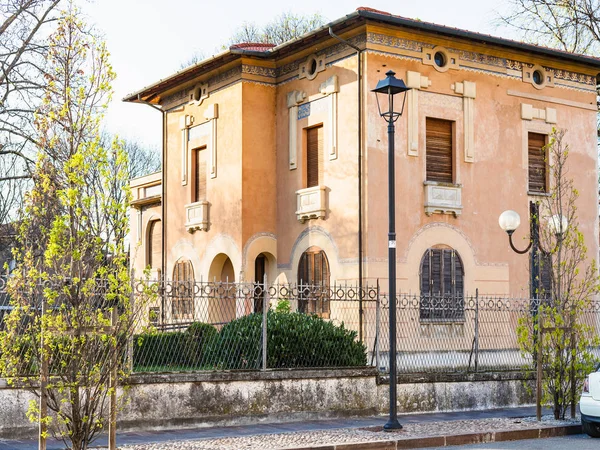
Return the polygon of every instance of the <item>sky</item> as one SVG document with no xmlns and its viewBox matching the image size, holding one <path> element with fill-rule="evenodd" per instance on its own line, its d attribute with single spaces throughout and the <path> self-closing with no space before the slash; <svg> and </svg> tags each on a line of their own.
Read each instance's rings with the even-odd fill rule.
<svg viewBox="0 0 600 450">
<path fill-rule="evenodd" d="M 329 22 L 338 19 L 362 6 L 366 6 L 406 17 L 469 30 L 502 36 L 507 31 L 497 27 L 496 19 L 499 8 L 506 8 L 506 0 L 455 0 L 451 2 L 447 0 L 408 1 L 404 0 L 367 0 L 356 1 L 340 0 L 327 2 L 322 0 L 305 0 L 296 2 L 265 0 L 230 0 L 226 3 L 215 1 L 173 0 L 169 2 L 164 0 L 82 0 L 81 7 L 89 22 L 102 32 L 111 55 L 111 61 L 118 77 L 114 83 L 115 94 L 106 117 L 107 130 L 129 140 L 134 140 L 158 150 L 161 144 L 161 113 L 145 105 L 122 103 L 122 98 L 178 71 L 182 63 L 188 60 L 196 51 L 208 56 L 221 52 L 220 48 L 243 22 L 253 22 L 260 26 L 286 11 L 302 14 L 321 13 Z"/>
</svg>

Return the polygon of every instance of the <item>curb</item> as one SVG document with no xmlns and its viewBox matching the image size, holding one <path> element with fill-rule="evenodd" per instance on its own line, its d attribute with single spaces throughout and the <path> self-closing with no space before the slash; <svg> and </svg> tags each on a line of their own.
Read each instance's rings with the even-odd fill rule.
<svg viewBox="0 0 600 450">
<path fill-rule="evenodd" d="M 393 450 L 451 446 L 484 443 L 556 437 L 578 434 L 582 433 L 581 425 L 566 425 L 568 426 L 542 427 L 527 429 L 463 434 L 453 435 L 391 439 L 383 441 L 368 441 L 352 443 L 322 445 L 318 446 L 285 448 L 288 450 Z"/>
</svg>

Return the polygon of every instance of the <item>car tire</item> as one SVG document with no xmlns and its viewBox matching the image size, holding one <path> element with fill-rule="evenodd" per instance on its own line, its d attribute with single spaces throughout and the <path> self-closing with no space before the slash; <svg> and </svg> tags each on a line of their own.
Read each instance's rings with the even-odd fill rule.
<svg viewBox="0 0 600 450">
<path fill-rule="evenodd" d="M 582 428 L 583 432 L 594 438 L 600 438 L 600 424 L 593 423 L 587 422 L 582 422 Z"/>
</svg>

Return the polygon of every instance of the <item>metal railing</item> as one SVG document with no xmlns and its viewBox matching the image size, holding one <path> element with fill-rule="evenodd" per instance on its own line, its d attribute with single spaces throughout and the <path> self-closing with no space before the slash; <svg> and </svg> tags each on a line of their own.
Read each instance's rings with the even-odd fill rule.
<svg viewBox="0 0 600 450">
<path fill-rule="evenodd" d="M 154 281 L 135 281 L 132 300 L 144 296 L 147 302 L 138 311 L 128 342 L 127 356 L 133 372 L 157 372 L 218 370 L 261 370 L 279 368 L 323 368 L 373 366 L 384 372 L 389 371 L 389 298 L 377 285 L 358 287 L 350 284 L 314 285 L 216 282 Z M 487 295 L 459 296 L 398 294 L 396 298 L 397 320 L 397 365 L 399 373 L 460 373 L 494 371 L 518 371 L 531 364 L 531 357 L 520 351 L 516 330 L 520 319 L 531 314 L 532 303 L 529 299 Z M 600 302 L 591 302 L 581 318 L 596 334 L 600 327 Z M 0 280 L 0 332 L 3 320 L 11 309 L 4 282 Z"/>
</svg>

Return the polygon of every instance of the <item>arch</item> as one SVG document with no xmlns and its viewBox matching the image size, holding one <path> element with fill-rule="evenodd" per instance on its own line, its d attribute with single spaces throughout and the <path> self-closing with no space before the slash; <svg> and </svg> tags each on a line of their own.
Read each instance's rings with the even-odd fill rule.
<svg viewBox="0 0 600 450">
<path fill-rule="evenodd" d="M 150 270 L 158 270 L 160 272 L 162 265 L 162 254 L 163 250 L 162 241 L 162 221 L 158 218 L 153 220 L 149 220 L 146 227 L 146 243 L 145 247 L 146 251 L 146 266 L 150 266 Z"/>
<path fill-rule="evenodd" d="M 219 280 L 220 272 L 216 274 L 213 264 L 226 261 L 219 255 L 224 255 L 230 259 L 235 277 L 241 280 L 242 268 L 242 254 L 235 240 L 230 235 L 222 233 L 216 236 L 208 243 L 202 260 L 201 273 L 208 275 L 208 281 L 213 281 L 215 277 Z"/>
<path fill-rule="evenodd" d="M 328 318 L 330 314 L 329 294 L 330 278 L 330 272 L 328 259 L 326 254 L 320 247 L 312 246 L 302 253 L 298 264 L 297 273 L 297 279 L 299 290 L 298 309 L 302 312 L 321 315 L 321 317 Z"/>
<path fill-rule="evenodd" d="M 274 234 L 269 233 L 260 233 L 253 236 L 249 239 L 244 247 L 243 254 L 243 259 L 242 276 L 240 276 L 240 281 L 247 281 L 251 282 L 255 281 L 255 263 L 256 259 L 260 254 L 264 254 L 267 259 L 267 279 L 269 283 L 273 282 L 277 277 L 277 260 L 275 255 L 277 255 L 277 241 Z"/>
<path fill-rule="evenodd" d="M 464 320 L 464 267 L 458 252 L 446 245 L 437 245 L 426 250 L 421 259 L 419 272 L 420 286 L 420 319 Z"/>
<path fill-rule="evenodd" d="M 194 286 L 195 282 L 192 262 L 185 258 L 181 258 L 174 264 L 173 273 L 171 295 L 171 311 L 173 319 L 193 319 L 194 315 Z"/>
<path fill-rule="evenodd" d="M 211 263 L 209 270 L 209 282 L 212 285 L 211 294 L 208 299 L 208 322 L 217 325 L 222 325 L 236 318 L 236 297 L 235 272 L 233 264 L 230 258 L 225 253 L 218 253 Z"/>
<path fill-rule="evenodd" d="M 473 246 L 464 234 L 454 227 L 445 223 L 440 223 L 436 222 L 427 225 L 418 230 L 409 243 L 406 254 L 406 258 L 408 281 L 407 290 L 411 292 L 420 292 L 420 271 L 421 259 L 427 250 L 441 245 L 445 245 L 455 250 L 460 256 L 464 272 L 464 292 L 467 293 L 474 288 L 474 282 L 477 263 Z"/>
<path fill-rule="evenodd" d="M 290 277 L 292 280 L 296 280 L 295 272 L 297 270 L 302 254 L 311 247 L 315 246 L 321 248 L 327 256 L 328 260 L 331 280 L 343 279 L 339 259 L 339 254 L 338 249 L 333 239 L 329 233 L 320 227 L 311 227 L 304 230 L 298 237 L 292 248 L 290 266 L 292 273 Z"/>
</svg>

